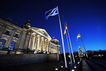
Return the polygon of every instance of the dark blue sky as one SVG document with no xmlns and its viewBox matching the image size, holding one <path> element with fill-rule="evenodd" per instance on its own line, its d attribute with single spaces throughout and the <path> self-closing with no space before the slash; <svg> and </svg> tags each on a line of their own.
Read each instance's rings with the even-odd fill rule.
<svg viewBox="0 0 106 71">
<path fill-rule="evenodd" d="M 67 22 L 68 28 L 70 32 L 73 49 L 74 51 L 78 51 L 78 46 L 80 46 L 83 50 L 82 42 L 81 44 L 81 39 L 77 40 L 79 41 L 76 41 L 78 32 L 80 32 L 81 35 L 84 42 L 85 46 L 87 50 L 106 50 L 106 1 L 104 0 L 4 0 L 0 0 L 0 17 L 7 18 L 9 17 L 13 23 L 14 23 L 18 22 L 20 26 L 21 25 L 25 23 L 26 19 L 30 18 L 31 20 L 31 26 L 36 27 L 42 28 L 47 30 L 51 37 L 54 36 L 59 40 L 59 41 L 61 45 L 61 39 L 60 30 L 58 22 L 58 16 L 51 17 L 47 20 L 45 19 L 44 12 L 57 6 L 58 4 L 59 8 L 60 14 L 62 22 L 62 27 L 64 31 L 64 22 Z M 64 37 L 66 52 L 68 52 L 67 44 L 66 42 L 66 38 L 64 35 Z M 61 50 L 62 52 L 62 47 Z"/>
</svg>

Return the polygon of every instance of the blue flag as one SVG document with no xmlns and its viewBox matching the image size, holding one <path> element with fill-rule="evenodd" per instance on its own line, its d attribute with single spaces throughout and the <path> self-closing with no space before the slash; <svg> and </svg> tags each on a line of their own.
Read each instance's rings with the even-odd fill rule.
<svg viewBox="0 0 106 71">
<path fill-rule="evenodd" d="M 57 7 L 53 9 L 51 9 L 45 12 L 46 19 L 47 19 L 51 16 L 54 16 L 58 14 L 58 7 Z"/>
</svg>

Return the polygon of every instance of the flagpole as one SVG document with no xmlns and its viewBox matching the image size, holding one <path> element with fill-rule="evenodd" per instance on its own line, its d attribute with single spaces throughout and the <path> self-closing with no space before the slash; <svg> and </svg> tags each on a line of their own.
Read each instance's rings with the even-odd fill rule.
<svg viewBox="0 0 106 71">
<path fill-rule="evenodd" d="M 72 59 L 70 51 L 69 44 L 67 36 L 67 32 L 66 31 L 66 36 L 68 47 L 70 57 L 70 61 L 72 65 Z"/>
<path fill-rule="evenodd" d="M 74 64 L 75 62 L 75 60 L 72 47 L 71 41 L 69 33 L 68 28 L 67 29 L 68 35 L 71 48 L 73 60 Z"/>
<path fill-rule="evenodd" d="M 80 37 L 81 39 L 81 41 L 83 45 L 85 52 L 85 53 L 88 59 L 88 57 L 87 53 L 85 47 L 85 46 L 83 42 L 82 37 Z"/>
<path fill-rule="evenodd" d="M 61 21 L 59 13 L 59 9 L 57 5 L 58 11 L 58 15 L 60 28 L 61 36 L 63 49 L 64 55 L 65 64 L 65 68 L 67 68 L 67 64 L 65 51 L 64 44 L 63 35 L 62 30 Z"/>
<path fill-rule="evenodd" d="M 79 45 L 78 52 L 79 59 L 81 62 L 80 53 L 80 49 L 79 51 L 80 46 Z"/>
</svg>

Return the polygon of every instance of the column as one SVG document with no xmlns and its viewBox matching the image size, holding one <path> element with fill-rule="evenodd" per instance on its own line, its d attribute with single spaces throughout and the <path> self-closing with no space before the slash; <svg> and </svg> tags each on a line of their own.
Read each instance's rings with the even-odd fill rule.
<svg viewBox="0 0 106 71">
<path fill-rule="evenodd" d="M 28 49 L 30 49 L 31 51 L 32 47 L 31 49 L 32 45 L 32 33 L 31 33 L 29 41 Z"/>
<path fill-rule="evenodd" d="M 47 39 L 45 39 L 45 51 L 48 52 L 48 48 Z"/>
<path fill-rule="evenodd" d="M 23 31 L 18 34 L 19 37 L 16 43 L 16 45 L 15 45 L 15 50 L 18 50 L 19 49 L 19 47 L 22 47 L 20 46 L 22 44 L 21 42 L 23 42 L 22 40 L 22 35 L 23 37 L 26 36 L 26 32 L 24 32 L 24 36 L 23 36 Z M 26 46 L 23 44 L 23 49 Z M 26 37 L 25 37 L 26 40 Z M 24 42 L 26 42 L 24 41 Z"/>
<path fill-rule="evenodd" d="M 25 40 L 24 49 L 26 49 L 27 51 L 28 47 L 30 38 L 30 35 L 28 31 L 25 38 L 27 38 Z"/>
<path fill-rule="evenodd" d="M 14 35 L 15 31 L 12 31 L 11 29 L 11 34 L 9 39 L 6 41 L 5 46 L 7 49 L 9 47 Z M 14 28 L 13 30 L 15 30 Z M 9 32 L 10 32 L 10 31 L 9 30 Z"/>
<path fill-rule="evenodd" d="M 4 30 L 0 24 L 0 38 L 2 35 Z"/>
<path fill-rule="evenodd" d="M 43 48 L 43 52 L 46 53 L 46 42 L 44 37 L 43 42 L 44 43 L 43 46 L 44 44 Z"/>
<path fill-rule="evenodd" d="M 50 53 L 50 47 L 51 45 L 49 40 L 48 45 L 48 49 L 47 47 L 48 53 Z"/>
<path fill-rule="evenodd" d="M 25 45 L 24 45 L 26 37 L 26 32 L 24 31 L 22 31 L 19 42 L 19 49 L 24 49 Z"/>
<path fill-rule="evenodd" d="M 35 48 L 34 51 L 35 49 L 34 53 L 37 53 L 37 34 L 35 34 L 35 39 L 34 48 Z"/>
<path fill-rule="evenodd" d="M 41 52 L 44 52 L 44 37 L 41 37 Z"/>
<path fill-rule="evenodd" d="M 37 35 L 37 51 L 40 52 L 41 51 L 40 46 L 40 35 Z"/>
<path fill-rule="evenodd" d="M 6 27 L 7 25 L 0 23 L 0 38 L 6 29 Z"/>
<path fill-rule="evenodd" d="M 33 33 L 32 34 L 32 50 L 35 50 L 35 35 L 37 34 Z"/>
</svg>

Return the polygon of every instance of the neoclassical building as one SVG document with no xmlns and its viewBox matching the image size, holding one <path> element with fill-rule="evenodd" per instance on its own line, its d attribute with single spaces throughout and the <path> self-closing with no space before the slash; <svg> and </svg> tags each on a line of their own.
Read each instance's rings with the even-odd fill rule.
<svg viewBox="0 0 106 71">
<path fill-rule="evenodd" d="M 56 39 L 52 39 L 48 33 L 47 33 L 45 29 L 44 29 L 33 27 L 30 26 L 30 20 L 27 20 L 26 23 L 21 26 L 21 27 L 17 25 L 12 23 L 8 20 L 1 18 L 0 19 L 0 54 L 17 54 L 32 53 L 56 53 L 60 54 L 60 48 L 59 41 Z"/>
</svg>

